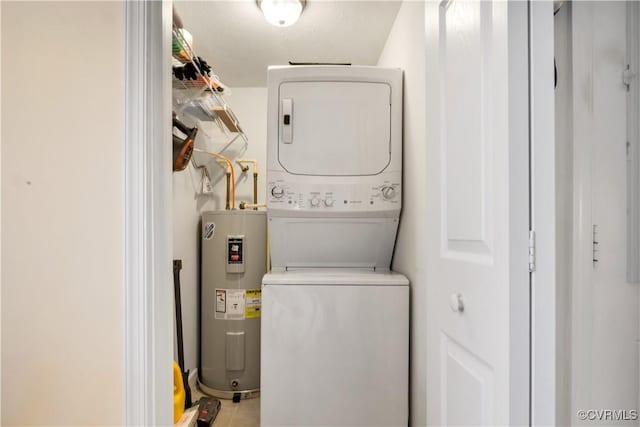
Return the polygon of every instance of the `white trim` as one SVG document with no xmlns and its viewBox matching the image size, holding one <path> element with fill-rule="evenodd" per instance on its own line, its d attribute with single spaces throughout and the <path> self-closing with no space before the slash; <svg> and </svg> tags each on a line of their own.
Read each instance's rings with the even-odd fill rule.
<svg viewBox="0 0 640 427">
<path fill-rule="evenodd" d="M 530 425 L 530 336 L 530 277 L 528 269 L 529 261 L 528 257 L 530 200 L 529 193 L 529 100 L 528 87 L 529 75 L 528 41 L 529 37 L 527 25 L 528 19 L 528 7 L 526 2 L 513 2 L 508 4 L 509 88 L 509 215 L 509 318 L 511 323 L 509 340 L 510 352 L 509 378 L 510 384 L 509 413 L 509 425 L 514 426 Z"/>
<path fill-rule="evenodd" d="M 629 146 L 629 157 L 627 163 L 627 198 L 628 216 L 627 225 L 628 229 L 627 268 L 627 280 L 632 283 L 640 283 L 640 119 L 640 44 L 637 37 L 640 32 L 640 4 L 636 2 L 627 2 L 627 62 L 630 66 L 630 71 L 636 75 L 631 81 L 627 98 L 627 139 Z"/>
<path fill-rule="evenodd" d="M 576 2 L 571 5 L 572 45 L 572 70 L 573 98 L 572 102 L 573 142 L 573 185 L 572 241 L 571 328 L 571 366 L 573 371 L 578 367 L 588 366 L 585 361 L 590 358 L 589 352 L 585 350 L 593 325 L 589 323 L 593 315 L 594 300 L 591 293 L 585 290 L 591 286 L 593 270 L 591 261 L 593 253 L 592 214 L 593 195 L 591 186 L 593 149 L 592 138 L 594 130 L 591 110 L 586 106 L 594 101 L 585 102 L 581 97 L 584 86 L 588 88 L 589 98 L 593 97 L 592 80 L 590 74 L 593 69 L 594 57 L 594 35 L 593 31 L 595 20 L 593 2 Z M 592 371 L 583 369 L 577 374 L 572 371 L 569 400 L 570 404 L 569 416 L 573 420 L 577 410 L 584 408 L 576 407 L 576 402 L 589 402 L 590 387 L 592 383 Z"/>
<path fill-rule="evenodd" d="M 532 342 L 531 377 L 532 384 L 531 405 L 531 424 L 535 426 L 555 425 L 556 415 L 555 361 L 556 355 L 556 293 L 555 166 L 555 105 L 554 82 L 554 27 L 553 2 L 529 1 L 530 62 L 530 114 L 531 172 L 532 176 L 531 187 L 531 225 L 536 235 L 536 270 L 532 274 L 531 306 L 532 310 L 531 338 Z"/>
<path fill-rule="evenodd" d="M 124 426 L 172 425 L 172 332 L 171 201 L 170 84 L 169 80 L 170 54 L 170 34 L 171 2 L 127 1 L 125 8 L 126 35 L 125 96 L 124 189 L 124 330 Z"/>
<path fill-rule="evenodd" d="M 627 139 L 630 151 L 627 165 L 627 193 L 628 219 L 627 224 L 629 237 L 628 241 L 627 280 L 632 283 L 640 283 L 640 42 L 637 37 L 640 32 L 640 4 L 636 2 L 627 2 L 627 62 L 630 66 L 630 71 L 636 74 L 631 82 L 627 99 Z"/>
<path fill-rule="evenodd" d="M 2 331 L 1 322 L 2 317 L 1 313 L 1 309 L 2 305 L 1 300 L 1 291 L 0 294 L 0 354 L 2 354 L 2 348 L 1 329 Z M 2 418 L 2 387 L 0 387 L 0 425 Z M 2 7 L 2 2 L 0 2 L 0 46 L 1 44 L 1 38 Z M 2 174 L 1 167 L 2 162 L 1 159 L 1 155 L 2 149 L 0 149 L 0 188 L 2 188 L 1 178 Z M 2 209 L 0 209 L 0 242 L 2 242 L 2 228 L 1 226 L 2 222 L 1 215 Z M 0 289 L 2 289 L 2 264 L 0 261 Z M 1 100 L 2 97 L 0 95 L 0 136 L 1 134 L 1 119 L 2 115 Z M 2 384 L 2 363 L 0 363 L 0 384 Z M 0 82 L 2 81 L 1 74 L 2 65 L 1 54 L 0 56 Z M 0 260 L 2 260 L 2 246 L 0 243 Z"/>
</svg>

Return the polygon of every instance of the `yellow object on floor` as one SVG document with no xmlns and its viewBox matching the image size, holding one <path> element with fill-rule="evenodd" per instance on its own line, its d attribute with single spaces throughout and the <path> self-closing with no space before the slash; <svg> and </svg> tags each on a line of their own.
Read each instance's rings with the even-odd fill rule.
<svg viewBox="0 0 640 427">
<path fill-rule="evenodd" d="M 185 403 L 185 391 L 183 381 L 182 373 L 180 367 L 174 360 L 173 367 L 174 395 L 174 423 L 179 421 L 184 411 Z"/>
</svg>

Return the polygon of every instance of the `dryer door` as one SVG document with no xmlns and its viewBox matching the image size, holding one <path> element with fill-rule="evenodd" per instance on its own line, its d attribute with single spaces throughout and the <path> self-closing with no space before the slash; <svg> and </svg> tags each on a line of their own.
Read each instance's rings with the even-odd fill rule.
<svg viewBox="0 0 640 427">
<path fill-rule="evenodd" d="M 283 168 L 291 174 L 332 176 L 375 175 L 385 170 L 391 159 L 391 87 L 383 83 L 353 82 L 328 82 L 287 82 L 280 85 L 279 92 L 279 136 L 278 159 Z"/>
</svg>

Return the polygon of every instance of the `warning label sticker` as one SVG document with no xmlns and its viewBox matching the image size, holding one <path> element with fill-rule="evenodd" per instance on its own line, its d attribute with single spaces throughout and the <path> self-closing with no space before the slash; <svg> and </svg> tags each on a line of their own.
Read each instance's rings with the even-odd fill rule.
<svg viewBox="0 0 640 427">
<path fill-rule="evenodd" d="M 248 319 L 253 318 L 257 318 L 261 317 L 261 289 L 247 289 L 245 292 L 246 297 L 245 300 L 245 317 Z"/>
<path fill-rule="evenodd" d="M 235 320 L 254 319 L 260 317 L 260 313 L 262 306 L 261 289 L 216 289 L 216 312 L 215 316 L 216 320 Z"/>
<path fill-rule="evenodd" d="M 255 289 L 239 290 L 237 289 L 216 289 L 216 301 L 215 320 L 241 320 L 261 317 L 261 289 Z"/>
<path fill-rule="evenodd" d="M 226 289 L 227 297 L 227 311 L 225 315 L 225 320 L 240 320 L 244 319 L 244 307 L 245 303 L 244 298 L 244 290 L 238 290 Z"/>
<path fill-rule="evenodd" d="M 216 315 L 217 317 L 217 313 L 226 313 L 226 290 L 220 289 L 216 289 Z"/>
</svg>

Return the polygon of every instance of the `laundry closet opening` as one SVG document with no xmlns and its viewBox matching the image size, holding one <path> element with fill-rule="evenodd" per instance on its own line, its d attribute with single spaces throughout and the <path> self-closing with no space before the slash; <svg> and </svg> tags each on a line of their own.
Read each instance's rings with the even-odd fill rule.
<svg viewBox="0 0 640 427">
<path fill-rule="evenodd" d="M 174 3 L 172 52 L 173 164 L 173 245 L 176 300 L 176 381 L 187 385 L 183 398 L 215 415 L 212 425 L 400 425 L 408 421 L 409 354 L 409 280 L 391 269 L 402 203 L 403 64 L 388 45 L 403 23 L 396 20 L 401 7 L 423 8 L 394 1 L 320 1 L 284 2 L 302 8 L 296 23 L 289 25 L 290 14 L 270 24 L 269 8 L 274 2 L 235 1 L 187 2 Z M 195 414 L 187 406 L 182 422 Z"/>
</svg>

